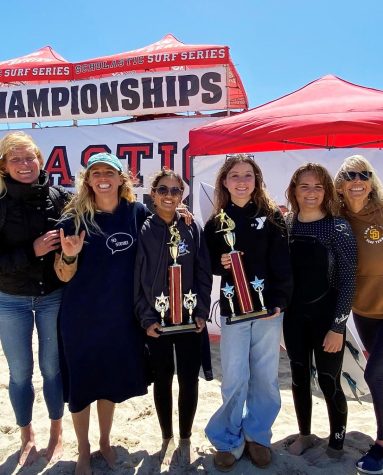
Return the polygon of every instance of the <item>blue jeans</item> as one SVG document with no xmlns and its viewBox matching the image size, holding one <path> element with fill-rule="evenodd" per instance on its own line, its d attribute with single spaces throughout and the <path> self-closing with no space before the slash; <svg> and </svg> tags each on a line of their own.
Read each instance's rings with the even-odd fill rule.
<svg viewBox="0 0 383 475">
<path fill-rule="evenodd" d="M 40 369 L 43 379 L 43 391 L 50 419 L 56 420 L 61 418 L 63 414 L 63 399 L 62 382 L 59 363 L 57 332 L 57 318 L 62 296 L 62 288 L 42 297 L 17 296 L 0 292 L 0 340 L 8 363 L 10 375 L 9 392 L 11 403 L 16 416 L 16 423 L 22 427 L 27 426 L 32 421 L 32 410 L 34 399 L 34 391 L 32 380 L 34 362 L 33 362 L 32 339 L 34 324 L 36 322 L 39 344 L 38 352 Z"/>
<path fill-rule="evenodd" d="M 221 342 L 220 346 L 222 370 L 222 384 L 221 388 L 223 404 L 211 418 L 206 428 L 206 435 L 218 451 L 230 451 L 238 458 L 242 455 L 246 439 L 269 447 L 271 443 L 271 427 L 279 413 L 281 402 L 278 381 L 279 353 L 283 316 L 268 320 L 257 319 L 252 321 L 226 325 L 225 318 L 221 318 Z"/>
</svg>

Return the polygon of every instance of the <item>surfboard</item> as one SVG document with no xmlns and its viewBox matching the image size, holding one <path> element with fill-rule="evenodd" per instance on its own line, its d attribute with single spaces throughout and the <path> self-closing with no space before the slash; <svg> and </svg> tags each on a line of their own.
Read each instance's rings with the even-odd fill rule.
<svg viewBox="0 0 383 475">
<path fill-rule="evenodd" d="M 360 398 L 361 396 L 368 395 L 370 391 L 364 378 L 364 372 L 367 361 L 363 351 L 357 339 L 352 326 L 352 320 L 349 319 L 346 326 L 346 345 L 344 353 L 341 380 L 343 390 L 348 397 L 358 400 L 361 404 Z"/>
<path fill-rule="evenodd" d="M 207 223 L 206 222 L 212 214 L 214 209 L 214 186 L 201 181 L 199 189 L 199 203 L 201 216 L 203 223 Z"/>
<path fill-rule="evenodd" d="M 361 397 L 369 394 L 369 389 L 364 379 L 364 372 L 367 361 L 363 351 L 356 338 L 352 329 L 352 325 L 347 322 L 346 329 L 346 343 L 342 368 L 341 380 L 342 388 L 347 398 L 356 400 L 362 404 Z M 313 357 L 311 374 L 312 380 L 312 386 L 314 390 L 320 390 L 317 377 L 317 371 L 315 361 L 315 357 Z M 281 347 L 286 350 L 284 339 L 282 334 L 281 343 Z"/>
</svg>

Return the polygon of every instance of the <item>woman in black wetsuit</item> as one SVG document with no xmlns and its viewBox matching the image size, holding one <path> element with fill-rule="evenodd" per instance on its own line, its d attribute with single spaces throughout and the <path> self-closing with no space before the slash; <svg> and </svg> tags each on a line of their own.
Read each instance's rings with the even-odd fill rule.
<svg viewBox="0 0 383 475">
<path fill-rule="evenodd" d="M 312 410 L 311 381 L 312 357 L 314 353 L 319 385 L 325 397 L 329 416 L 330 432 L 328 455 L 335 454 L 343 448 L 347 418 L 347 405 L 340 381 L 342 363 L 343 359 L 346 322 L 350 311 L 355 285 L 356 253 L 356 242 L 350 226 L 346 220 L 337 216 L 337 196 L 331 178 L 327 170 L 321 164 L 309 163 L 296 170 L 292 177 L 286 193 L 291 211 L 286 218 L 290 236 L 290 248 L 294 279 L 294 289 L 292 301 L 285 315 L 284 326 L 284 336 L 292 373 L 292 389 L 299 430 L 299 435 L 289 447 L 289 452 L 295 455 L 300 455 L 313 445 L 314 438 L 311 434 L 311 416 Z"/>
</svg>

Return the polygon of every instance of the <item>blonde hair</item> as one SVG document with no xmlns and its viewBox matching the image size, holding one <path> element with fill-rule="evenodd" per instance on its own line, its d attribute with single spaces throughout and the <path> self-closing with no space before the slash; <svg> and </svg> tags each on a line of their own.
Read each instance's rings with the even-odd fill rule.
<svg viewBox="0 0 383 475">
<path fill-rule="evenodd" d="M 38 146 L 36 145 L 31 136 L 21 131 L 17 131 L 9 133 L 3 137 L 0 141 L 0 196 L 6 193 L 6 184 L 4 180 L 6 173 L 5 169 L 7 156 L 14 150 L 18 148 L 26 148 L 31 149 L 36 155 L 39 161 L 40 169 L 43 169 L 44 161 L 42 153 Z"/>
<path fill-rule="evenodd" d="M 95 220 L 96 207 L 95 194 L 88 181 L 90 169 L 81 171 L 76 178 L 75 184 L 76 192 L 68 204 L 64 207 L 61 220 L 72 219 L 74 220 L 76 234 L 78 235 L 81 225 L 85 228 L 87 234 L 96 233 L 102 234 L 102 231 Z M 120 176 L 122 179 L 122 185 L 119 186 L 119 200 L 124 199 L 130 202 L 134 202 L 136 198 L 133 192 L 133 183 L 130 172 L 121 172 Z"/>
<path fill-rule="evenodd" d="M 344 173 L 350 171 L 368 171 L 373 173 L 370 179 L 371 185 L 371 192 L 369 196 L 370 203 L 383 206 L 383 186 L 381 181 L 378 176 L 376 171 L 369 161 L 363 155 L 353 155 L 346 158 L 336 174 L 334 181 L 336 190 L 341 201 L 344 202 L 344 197 L 341 191 L 345 181 Z"/>
<path fill-rule="evenodd" d="M 255 188 L 251 195 L 251 199 L 255 204 L 259 210 L 264 209 L 268 217 L 274 222 L 274 214 L 278 209 L 278 207 L 268 194 L 260 167 L 255 162 L 252 158 L 244 154 L 230 155 L 219 170 L 217 176 L 215 185 L 214 214 L 219 213 L 221 209 L 225 209 L 230 201 L 230 194 L 224 183 L 230 170 L 236 165 L 242 163 L 249 164 L 253 170 L 255 178 Z"/>
</svg>

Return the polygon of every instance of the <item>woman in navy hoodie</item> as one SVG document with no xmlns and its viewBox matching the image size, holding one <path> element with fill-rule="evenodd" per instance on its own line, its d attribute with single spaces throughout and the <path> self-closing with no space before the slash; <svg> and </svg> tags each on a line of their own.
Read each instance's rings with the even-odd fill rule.
<svg viewBox="0 0 383 475">
<path fill-rule="evenodd" d="M 172 414 L 172 381 L 175 369 L 173 353 L 175 350 L 179 388 L 178 408 L 179 412 L 179 430 L 180 440 L 178 453 L 181 458 L 180 462 L 190 462 L 193 456 L 190 444 L 191 431 L 198 400 L 198 377 L 201 365 L 201 334 L 209 314 L 212 280 L 208 253 L 201 228 L 195 221 L 188 225 L 175 209 L 181 204 L 184 187 L 182 179 L 176 172 L 164 169 L 155 176 L 151 186 L 151 195 L 154 205 L 155 213 L 147 219 L 142 228 L 139 238 L 135 271 L 136 290 L 135 297 L 135 310 L 141 324 L 146 331 L 154 377 L 154 399 L 163 439 L 161 458 L 164 463 L 170 460 L 174 448 Z M 155 309 L 156 297 L 169 296 L 168 267 L 173 261 L 169 251 L 169 243 L 171 239 L 170 225 L 178 230 L 179 238 L 177 262 L 182 266 L 182 294 L 196 294 L 197 302 L 193 312 L 196 328 L 196 332 L 161 335 L 160 313 Z M 188 319 L 188 311 L 184 308 L 183 317 L 185 323 Z"/>
</svg>

